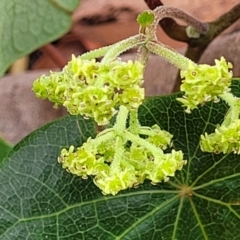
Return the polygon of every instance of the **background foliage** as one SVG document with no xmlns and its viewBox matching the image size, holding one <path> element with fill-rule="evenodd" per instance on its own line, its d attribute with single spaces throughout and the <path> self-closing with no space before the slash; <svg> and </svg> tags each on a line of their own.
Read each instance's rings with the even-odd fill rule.
<svg viewBox="0 0 240 240">
<path fill-rule="evenodd" d="M 40 46 L 41 46 L 58 38 L 68 31 L 71 26 L 71 14 L 78 5 L 80 0 L 36 0 L 32 1 L 26 0 L 0 0 L 0 53 L 0 77 L 6 71 L 13 61 L 31 52 Z"/>
</svg>

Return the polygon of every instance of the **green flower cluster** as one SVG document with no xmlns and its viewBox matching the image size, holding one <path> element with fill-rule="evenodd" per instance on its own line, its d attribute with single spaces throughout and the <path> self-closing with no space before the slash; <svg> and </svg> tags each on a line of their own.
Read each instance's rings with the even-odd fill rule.
<svg viewBox="0 0 240 240">
<path fill-rule="evenodd" d="M 126 62 L 115 61 L 105 64 L 91 60 L 83 60 L 79 57 L 77 58 L 73 56 L 72 60 L 68 64 L 62 71 L 57 73 L 51 72 L 49 76 L 43 76 L 36 80 L 33 85 L 33 90 L 37 96 L 44 99 L 47 98 L 51 101 L 56 103 L 56 105 L 61 105 L 65 106 L 70 114 L 75 115 L 79 114 L 89 118 L 93 118 L 100 125 L 106 125 L 116 112 L 116 108 L 120 105 L 124 105 L 129 109 L 136 109 L 141 105 L 144 98 L 144 90 L 141 86 L 143 82 L 143 65 L 137 61 L 135 62 L 130 61 Z"/>
<path fill-rule="evenodd" d="M 201 141 L 200 143 L 202 151 L 218 153 L 224 153 L 224 154 L 232 152 L 236 154 L 240 154 L 240 119 L 236 119 L 229 124 L 231 125 L 225 126 L 226 125 L 219 126 L 216 128 L 215 133 L 202 135 L 201 137 Z"/>
<path fill-rule="evenodd" d="M 193 63 L 189 61 L 189 65 L 187 70 L 181 70 L 181 77 L 186 79 L 183 80 L 180 90 L 186 93 L 182 98 L 178 98 L 176 99 L 185 105 L 187 107 L 186 112 L 190 112 L 192 109 L 197 108 L 198 104 L 203 104 L 212 100 L 218 101 L 218 96 L 229 91 L 229 87 L 231 83 L 232 72 L 228 70 L 232 68 L 232 63 L 227 62 L 222 56 L 220 60 L 215 60 L 215 66 L 210 66 L 205 64 L 199 65 Z"/>
<path fill-rule="evenodd" d="M 127 128 L 120 134 L 114 127 L 103 131 L 94 139 L 90 138 L 82 146 L 75 149 L 72 145 L 69 150 L 63 149 L 59 158 L 59 162 L 61 162 L 63 167 L 68 171 L 85 179 L 90 175 L 94 175 L 94 183 L 102 190 L 103 194 L 110 194 L 115 195 L 120 191 L 129 188 L 136 187 L 147 179 L 151 180 L 153 185 L 163 180 L 167 181 L 169 177 L 174 176 L 176 170 L 181 170 L 183 166 L 186 162 L 183 158 L 183 153 L 180 151 L 171 150 L 173 152 L 165 154 L 163 151 L 171 142 L 172 135 L 169 133 L 160 129 L 156 124 L 153 128 L 140 127 L 139 132 L 145 133 L 145 138 L 142 138 L 138 135 L 133 134 Z"/>
</svg>

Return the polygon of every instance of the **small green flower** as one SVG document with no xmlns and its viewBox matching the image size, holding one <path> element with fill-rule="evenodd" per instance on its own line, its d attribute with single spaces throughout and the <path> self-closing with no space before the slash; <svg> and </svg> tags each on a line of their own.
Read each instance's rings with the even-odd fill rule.
<svg viewBox="0 0 240 240">
<path fill-rule="evenodd" d="M 59 72 L 55 73 L 51 71 L 49 76 L 42 75 L 41 77 L 34 81 L 33 86 L 33 90 L 36 94 L 37 97 L 44 99 L 48 98 L 50 101 L 60 105 L 62 105 L 65 100 L 65 93 L 68 87 L 69 83 L 67 83 L 67 79 L 71 78 L 68 74 L 64 72 L 64 73 Z"/>
<path fill-rule="evenodd" d="M 125 89 L 122 93 L 118 95 L 118 100 L 119 98 L 120 105 L 122 105 L 126 106 L 129 110 L 134 109 L 138 109 L 138 108 L 142 103 L 145 97 L 144 90 L 145 89 L 138 86 L 133 86 L 135 87 Z"/>
<path fill-rule="evenodd" d="M 169 176 L 174 176 L 176 171 L 177 170 L 181 170 L 182 168 L 187 162 L 186 160 L 183 160 L 183 155 L 182 151 L 178 151 L 172 150 L 172 152 L 167 154 L 161 154 L 161 158 L 156 158 L 151 162 L 149 162 L 147 166 L 145 171 L 146 175 L 146 178 L 150 179 L 152 182 L 152 184 L 155 184 L 163 180 L 168 181 L 169 180 Z"/>
<path fill-rule="evenodd" d="M 171 144 L 172 134 L 169 133 L 169 132 L 162 130 L 161 130 L 159 126 L 155 124 L 151 128 L 151 133 L 147 139 L 146 140 L 151 143 L 158 147 L 159 147 L 164 150 L 165 149 Z"/>
<path fill-rule="evenodd" d="M 109 123 L 109 121 L 116 112 L 115 108 L 114 108 L 116 104 L 114 98 L 114 93 L 112 89 L 107 86 L 100 88 L 94 86 L 90 86 L 85 89 L 81 91 L 74 93 L 69 94 L 66 98 L 67 100 L 62 105 L 66 107 L 70 114 L 75 115 L 79 114 L 89 118 L 93 118 L 99 125 L 105 125 Z"/>
<path fill-rule="evenodd" d="M 98 147 L 98 154 L 102 156 L 107 164 L 109 162 L 112 162 L 113 159 L 115 154 L 115 140 L 113 139 L 111 139 L 105 142 L 101 142 Z"/>
<path fill-rule="evenodd" d="M 77 148 L 77 151 L 73 152 L 74 148 L 75 147 L 71 146 L 68 152 L 67 149 L 62 149 L 61 154 L 58 161 L 62 163 L 62 167 L 67 169 L 70 172 L 85 179 L 90 175 L 93 174 L 94 169 L 94 165 L 95 165 L 97 160 L 96 160 L 95 156 L 96 155 L 91 152 L 85 151 L 84 146 L 80 148 Z"/>
<path fill-rule="evenodd" d="M 124 190 L 128 188 L 132 188 L 137 181 L 134 168 L 128 168 L 124 169 L 119 172 L 107 172 L 103 171 L 98 175 L 94 178 L 94 181 L 95 185 L 99 187 L 102 191 L 104 195 L 109 194 L 116 195 L 119 191 Z"/>
<path fill-rule="evenodd" d="M 181 70 L 181 77 L 186 79 L 183 80 L 180 90 L 186 93 L 182 98 L 177 98 L 177 100 L 184 104 L 187 108 L 186 111 L 189 112 L 193 109 L 197 107 L 198 104 L 203 104 L 213 100 L 217 101 L 219 96 L 220 95 L 229 91 L 229 87 L 231 83 L 232 72 L 228 70 L 232 68 L 231 63 L 227 63 L 225 59 L 222 56 L 220 60 L 215 60 L 215 66 L 210 66 L 205 64 L 199 65 L 189 62 L 188 70 Z"/>
<path fill-rule="evenodd" d="M 108 76 L 109 80 L 108 80 L 110 85 L 117 88 L 118 90 L 122 90 L 134 87 L 135 86 L 141 86 L 143 82 L 143 68 L 144 66 L 139 62 L 134 62 L 130 60 L 127 62 L 115 62 L 115 66 L 112 67 L 109 72 Z"/>
<path fill-rule="evenodd" d="M 220 153 L 224 153 L 224 154 L 232 152 L 236 154 L 240 154 L 240 120 L 238 119 L 232 122 L 229 126 L 218 126 L 214 133 L 210 134 L 205 133 L 205 135 L 201 135 L 201 140 L 200 144 L 202 151 L 209 152 Z"/>
<path fill-rule="evenodd" d="M 104 171 L 108 170 L 108 166 L 104 163 L 104 159 L 100 157 L 96 157 L 96 150 L 92 145 L 92 139 L 90 139 L 80 147 L 75 150 L 73 146 L 70 147 L 69 150 L 65 149 L 62 149 L 60 156 L 58 160 L 62 165 L 63 168 L 67 169 L 68 172 L 70 172 L 75 175 L 80 176 L 84 179 L 86 179 L 91 175 L 95 175 L 100 171 Z"/>
<path fill-rule="evenodd" d="M 100 71 L 101 66 L 99 62 L 95 62 L 97 61 L 95 59 L 89 60 L 83 60 L 79 57 L 76 58 L 73 54 L 72 57 L 72 59 L 64 69 L 64 71 L 70 73 L 73 77 L 73 78 L 86 83 L 87 85 L 91 85 L 95 83 L 96 82 L 96 78 L 98 74 Z"/>
</svg>

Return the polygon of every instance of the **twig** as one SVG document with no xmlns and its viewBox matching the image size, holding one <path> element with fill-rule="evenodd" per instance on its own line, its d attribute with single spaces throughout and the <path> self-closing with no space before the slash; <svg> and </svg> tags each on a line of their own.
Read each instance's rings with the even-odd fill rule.
<svg viewBox="0 0 240 240">
<path fill-rule="evenodd" d="M 174 18 L 182 20 L 186 23 L 194 28 L 200 33 L 205 34 L 208 30 L 208 24 L 206 23 L 204 23 L 191 16 L 183 11 L 177 8 L 165 6 L 159 6 L 154 10 L 155 14 L 158 18 L 160 21 L 164 18 Z"/>
</svg>

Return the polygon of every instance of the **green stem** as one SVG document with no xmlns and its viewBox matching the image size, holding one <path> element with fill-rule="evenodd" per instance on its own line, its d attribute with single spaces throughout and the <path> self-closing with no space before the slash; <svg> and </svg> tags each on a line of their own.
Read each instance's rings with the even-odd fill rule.
<svg viewBox="0 0 240 240">
<path fill-rule="evenodd" d="M 126 128 L 126 124 L 128 116 L 129 111 L 125 106 L 121 105 L 119 109 L 119 111 L 117 117 L 116 122 L 114 126 L 116 136 L 120 136 L 123 137 L 123 133 Z"/>
<path fill-rule="evenodd" d="M 156 159 L 162 158 L 163 152 L 160 148 L 158 148 L 154 145 L 150 143 L 144 139 L 143 139 L 138 136 L 137 136 L 130 132 L 126 131 L 125 130 L 125 135 L 128 140 L 147 149 L 153 154 L 155 160 Z"/>
<path fill-rule="evenodd" d="M 113 129 L 113 128 L 109 129 L 106 129 L 98 134 L 94 140 L 94 144 L 96 148 L 97 147 L 104 142 L 106 142 L 114 138 L 115 134 L 114 130 Z"/>
<path fill-rule="evenodd" d="M 139 134 L 139 127 L 138 114 L 138 110 L 134 110 L 130 111 L 130 117 L 129 128 L 130 132 L 136 135 Z"/>
<path fill-rule="evenodd" d="M 234 107 L 230 107 L 230 108 L 225 116 L 224 120 L 221 125 L 222 126 L 226 126 L 226 127 L 230 125 L 233 121 L 239 118 L 240 110 L 239 108 Z"/>
<path fill-rule="evenodd" d="M 149 50 L 144 46 L 140 46 L 138 49 L 136 60 L 137 61 L 141 63 L 145 67 L 147 63 L 149 54 Z"/>
<path fill-rule="evenodd" d="M 154 134 L 151 128 L 149 127 L 147 127 L 143 126 L 145 127 L 140 127 L 139 131 L 139 135 L 140 134 L 148 136 L 153 136 Z"/>
<path fill-rule="evenodd" d="M 101 62 L 104 63 L 108 63 L 116 59 L 119 55 L 128 50 L 135 47 L 142 45 L 146 42 L 146 36 L 142 34 L 138 34 L 138 35 L 133 36 L 119 42 L 111 46 L 111 48 L 106 54 L 102 60 Z"/>
<path fill-rule="evenodd" d="M 125 138 L 124 137 L 124 131 L 126 128 L 126 123 L 129 111 L 125 106 L 121 105 L 117 116 L 116 122 L 114 126 L 115 133 L 116 139 L 115 148 L 115 152 L 113 160 L 111 164 L 111 170 L 115 173 L 119 173 L 121 170 L 121 166 L 120 166 L 122 158 L 124 151 Z"/>
<path fill-rule="evenodd" d="M 220 125 L 224 126 L 228 126 L 235 120 L 239 118 L 240 112 L 240 98 L 236 97 L 231 93 L 225 93 L 221 95 L 220 94 L 220 98 L 227 102 L 227 103 L 230 107 L 228 111 L 222 124 Z"/>
<path fill-rule="evenodd" d="M 117 136 L 116 139 L 115 146 L 115 150 L 114 150 L 115 152 L 113 160 L 111 164 L 111 169 L 112 173 L 117 173 L 121 172 L 121 166 L 120 166 L 122 158 L 124 151 L 124 141 L 122 137 L 121 136 Z"/>
<path fill-rule="evenodd" d="M 112 45 L 104 47 L 94 50 L 88 52 L 81 55 L 80 58 L 84 60 L 90 60 L 98 58 L 104 56 L 115 44 Z"/>
<path fill-rule="evenodd" d="M 167 61 L 176 67 L 182 70 L 188 68 L 189 63 L 191 63 L 196 64 L 189 59 L 185 57 L 173 49 L 159 42 L 148 42 L 146 45 L 146 46 L 149 50 L 151 52 L 162 57 Z"/>
<path fill-rule="evenodd" d="M 225 93 L 220 95 L 219 97 L 225 101 L 228 105 L 232 107 L 237 106 L 240 108 L 240 98 L 239 98 L 235 96 L 232 93 L 228 92 L 230 93 Z"/>
</svg>

